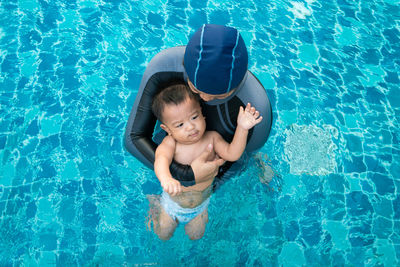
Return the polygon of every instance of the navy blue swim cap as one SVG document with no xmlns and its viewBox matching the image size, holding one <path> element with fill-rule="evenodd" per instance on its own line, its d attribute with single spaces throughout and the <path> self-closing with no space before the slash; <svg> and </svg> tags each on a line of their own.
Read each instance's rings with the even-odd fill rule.
<svg viewBox="0 0 400 267">
<path fill-rule="evenodd" d="M 184 57 L 184 66 L 189 79 L 198 90 L 204 93 L 215 95 L 224 94 L 237 87 L 245 76 L 248 64 L 248 53 L 244 42 L 240 34 L 235 28 L 211 24 L 206 24 L 196 31 L 187 44 Z"/>
</svg>

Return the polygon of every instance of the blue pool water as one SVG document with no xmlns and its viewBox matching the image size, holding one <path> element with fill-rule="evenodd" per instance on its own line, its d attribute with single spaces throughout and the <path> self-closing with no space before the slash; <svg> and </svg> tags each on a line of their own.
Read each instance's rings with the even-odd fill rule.
<svg viewBox="0 0 400 267">
<path fill-rule="evenodd" d="M 346 1 L 301 0 L 285 1 L 178 0 L 170 1 L 69 1 L 20 0 L 0 2 L 0 266 L 244 266 L 400 266 L 400 79 L 400 6 L 397 0 Z M 168 47 L 186 44 L 190 35 L 204 23 L 228 24 L 239 29 L 249 49 L 249 68 L 264 84 L 273 106 L 274 124 L 269 140 L 259 153 L 252 155 L 248 166 L 216 191 L 211 200 L 206 234 L 200 241 L 189 241 L 181 226 L 170 241 L 162 242 L 145 227 L 149 204 L 145 195 L 161 193 L 155 176 L 123 148 L 123 133 L 145 66 L 156 53 Z M 270 184 L 264 182 L 272 177 Z"/>
</svg>

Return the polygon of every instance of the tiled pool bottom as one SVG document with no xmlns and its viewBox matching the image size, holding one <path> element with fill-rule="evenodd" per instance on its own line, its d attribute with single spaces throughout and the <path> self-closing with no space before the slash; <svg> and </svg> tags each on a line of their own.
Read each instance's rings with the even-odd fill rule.
<svg viewBox="0 0 400 267">
<path fill-rule="evenodd" d="M 24 185 L 1 187 L 1 206 L 3 213 L 0 230 L 1 264 L 7 266 L 17 265 L 34 266 L 66 266 L 85 265 L 89 266 L 154 265 L 174 265 L 178 263 L 190 266 L 223 266 L 231 265 L 294 266 L 314 265 L 319 266 L 374 266 L 378 265 L 393 266 L 399 263 L 399 216 L 399 197 L 391 199 L 369 191 L 375 186 L 371 181 L 362 175 L 331 174 L 323 176 L 282 174 L 283 170 L 274 170 L 275 175 L 270 185 L 263 184 L 260 169 L 276 165 L 263 154 L 253 158 L 255 163 L 240 175 L 227 182 L 213 195 L 209 211 L 210 219 L 205 237 L 197 242 L 189 241 L 181 226 L 169 242 L 161 242 L 153 233 L 146 231 L 147 194 L 157 193 L 158 187 L 151 172 L 143 168 L 131 169 L 138 164 L 128 160 L 127 165 L 106 166 L 99 177 L 68 180 L 45 178 Z"/>
<path fill-rule="evenodd" d="M 10 255 L 16 256 L 24 251 L 19 261 L 15 259 L 11 262 L 37 263 L 41 266 L 57 262 L 61 264 L 98 263 L 106 265 L 112 263 L 147 263 L 156 262 L 160 264 L 178 262 L 189 264 L 199 262 L 214 264 L 229 263 L 285 263 L 289 265 L 295 263 L 344 265 L 348 264 L 358 266 L 365 264 L 385 263 L 389 266 L 396 262 L 396 249 L 387 238 L 395 236 L 396 225 L 388 226 L 378 218 L 372 218 L 372 205 L 357 204 L 360 199 L 367 203 L 362 193 L 357 192 L 346 195 L 346 203 L 340 193 L 333 193 L 324 198 L 319 195 L 302 199 L 287 195 L 276 201 L 276 206 L 264 199 L 260 202 L 260 197 L 241 197 L 237 201 L 235 196 L 225 197 L 215 196 L 214 201 L 230 201 L 231 205 L 210 205 L 210 221 L 206 235 L 202 241 L 196 244 L 180 237 L 183 233 L 182 228 L 178 230 L 175 237 L 167 243 L 162 243 L 149 234 L 139 237 L 136 232 L 143 229 L 144 220 L 131 220 L 136 214 L 121 212 L 120 206 L 131 209 L 146 208 L 133 201 L 118 201 L 108 204 L 108 208 L 95 207 L 90 200 L 85 200 L 77 211 L 71 208 L 70 213 L 82 213 L 82 223 L 76 227 L 67 221 L 75 219 L 67 212 L 55 211 L 61 219 L 58 224 L 56 220 L 51 224 L 37 225 L 35 233 L 28 231 L 26 223 L 21 221 L 21 216 L 15 215 L 11 218 L 6 217 L 2 226 L 2 241 L 6 238 L 3 261 Z M 391 212 L 385 209 L 385 202 L 373 202 L 373 208 L 381 210 L 383 214 Z M 226 190 L 234 190 L 238 193 L 243 192 L 240 185 L 225 187 Z M 343 221 L 345 204 L 352 210 L 350 215 Z M 329 217 L 316 220 L 314 216 L 329 211 Z M 263 189 L 259 187 L 252 190 L 253 194 L 264 195 Z M 113 224 L 113 220 L 117 220 L 116 215 L 122 219 L 121 223 Z M 39 212 L 39 220 L 45 219 L 43 212 Z M 65 197 L 63 202 L 74 202 Z M 371 214 L 359 217 L 365 211 Z M 309 202 L 309 207 L 305 207 L 305 201 Z M 207 261 L 203 258 L 202 254 L 207 255 Z M 107 223 L 114 226 L 107 229 Z M 341 180 L 332 176 L 332 180 Z M 347 227 L 350 220 L 352 227 Z M 69 207 L 63 203 L 62 208 Z M 242 246 L 231 246 L 238 243 Z M 32 213 L 31 209 L 27 209 L 28 213 Z M 376 235 L 382 238 L 372 238 Z M 43 209 L 43 202 L 39 208 Z M 299 182 L 292 184 L 297 186 Z"/>
<path fill-rule="evenodd" d="M 123 149 L 122 142 L 124 124 L 112 114 L 96 112 L 97 103 L 82 99 L 80 104 L 69 107 L 70 112 L 63 113 L 61 126 L 48 124 L 44 112 L 34 108 L 28 110 L 17 104 L 11 107 L 1 123 L 2 128 L 6 125 L 9 131 L 0 137 L 2 167 L 0 193 L 0 265 L 11 266 L 73 266 L 170 265 L 181 264 L 192 266 L 254 265 L 271 266 L 337 265 L 353 266 L 398 265 L 400 256 L 400 219 L 399 174 L 398 132 L 390 130 L 391 140 L 383 131 L 371 137 L 372 128 L 351 127 L 336 121 L 321 126 L 317 122 L 307 125 L 293 124 L 287 112 L 276 111 L 276 125 L 268 142 L 259 154 L 253 156 L 248 167 L 241 175 L 226 182 L 213 196 L 209 210 L 210 219 L 205 237 L 197 242 L 189 241 L 181 226 L 171 241 L 161 242 L 153 233 L 146 230 L 146 220 L 148 205 L 146 195 L 159 192 L 159 186 L 153 173 L 142 166 Z M 77 115 L 84 105 L 90 108 L 84 117 Z M 355 113 L 354 117 L 372 119 L 369 112 L 362 114 Z M 269 179 L 268 175 L 274 178 L 268 186 L 260 182 Z M 79 132 L 88 128 L 95 129 L 84 135 Z M 19 103 L 22 98 L 18 95 L 14 102 Z M 320 116 L 329 116 L 324 111 Z M 301 159 L 308 160 L 305 166 Z M 359 124 L 368 121 L 360 119 Z M 295 138 L 303 135 L 301 141 Z"/>
</svg>

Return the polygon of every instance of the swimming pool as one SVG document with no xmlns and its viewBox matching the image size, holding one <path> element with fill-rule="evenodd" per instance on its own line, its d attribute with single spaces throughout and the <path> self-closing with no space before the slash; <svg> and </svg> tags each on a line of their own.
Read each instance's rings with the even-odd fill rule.
<svg viewBox="0 0 400 267">
<path fill-rule="evenodd" d="M 122 266 L 174 265 L 197 266 L 327 266 L 391 266 L 400 264 L 400 118 L 399 75 L 400 56 L 399 5 L 398 0 L 366 1 L 261 1 L 178 1 L 62 1 L 20 0 L 0 2 L 0 266 Z M 209 209 L 210 220 L 204 237 L 197 242 L 189 241 L 181 226 L 170 241 L 162 242 L 146 228 L 148 202 L 145 195 L 160 193 L 159 185 L 152 172 L 144 167 L 123 148 L 123 133 L 145 66 L 156 53 L 168 47 L 186 44 L 189 36 L 203 23 L 227 24 L 239 29 L 249 49 L 249 68 L 263 83 L 271 99 L 275 120 L 269 140 L 259 153 L 252 156 L 249 166 L 223 185 L 212 197 Z M 261 182 L 271 177 L 273 181 L 267 185 Z"/>
</svg>

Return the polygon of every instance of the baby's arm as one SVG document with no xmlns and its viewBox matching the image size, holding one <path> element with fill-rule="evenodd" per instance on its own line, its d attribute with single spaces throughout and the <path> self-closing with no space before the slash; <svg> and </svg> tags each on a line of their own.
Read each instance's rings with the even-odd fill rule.
<svg viewBox="0 0 400 267">
<path fill-rule="evenodd" d="M 160 182 L 163 190 L 173 196 L 177 194 L 182 192 L 182 187 L 179 181 L 173 178 L 170 172 L 169 167 L 172 161 L 174 154 L 176 144 L 174 139 L 170 136 L 166 136 L 156 150 L 155 155 L 154 167 L 155 173 Z"/>
<path fill-rule="evenodd" d="M 262 121 L 262 116 L 260 116 L 258 111 L 248 103 L 244 110 L 242 106 L 240 108 L 237 121 L 237 127 L 232 141 L 230 144 L 224 141 L 222 137 L 218 133 L 214 138 L 214 144 L 216 153 L 223 159 L 229 161 L 235 161 L 239 159 L 243 152 L 246 146 L 248 131 L 250 129 L 260 122 Z"/>
</svg>

